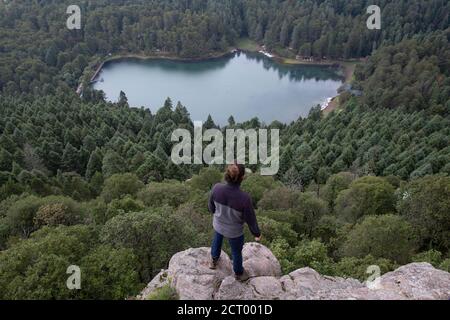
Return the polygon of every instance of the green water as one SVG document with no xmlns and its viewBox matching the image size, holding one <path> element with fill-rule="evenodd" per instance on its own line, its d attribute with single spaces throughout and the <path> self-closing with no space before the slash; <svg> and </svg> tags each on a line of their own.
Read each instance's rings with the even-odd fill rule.
<svg viewBox="0 0 450 320">
<path fill-rule="evenodd" d="M 237 53 L 226 57 L 207 61 L 189 62 L 166 60 L 139 60 L 131 59 L 113 62 L 106 65 L 98 76 L 99 81 L 94 84 L 95 89 L 104 91 L 108 100 L 117 101 L 121 90 L 125 92 L 132 107 L 145 106 L 155 112 L 162 106 L 168 96 L 175 103 L 180 100 L 187 108 L 191 115 L 192 120 L 204 121 L 210 113 L 215 122 L 224 125 L 231 114 L 238 123 L 256 117 L 267 123 L 277 120 L 286 123 L 296 120 L 300 116 L 307 116 L 311 108 L 324 102 L 328 98 L 336 95 L 336 91 L 342 83 L 342 78 L 338 76 L 335 69 L 310 66 L 289 66 L 278 64 L 261 54 Z"/>
</svg>

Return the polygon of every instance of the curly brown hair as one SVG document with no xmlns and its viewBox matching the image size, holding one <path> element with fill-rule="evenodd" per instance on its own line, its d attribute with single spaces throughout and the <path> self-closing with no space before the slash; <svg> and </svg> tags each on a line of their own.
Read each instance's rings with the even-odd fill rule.
<svg viewBox="0 0 450 320">
<path fill-rule="evenodd" d="M 234 164 L 228 165 L 225 174 L 225 181 L 229 183 L 240 183 L 242 182 L 245 175 L 246 170 L 244 165 L 240 164 L 239 164 L 235 162 Z"/>
</svg>

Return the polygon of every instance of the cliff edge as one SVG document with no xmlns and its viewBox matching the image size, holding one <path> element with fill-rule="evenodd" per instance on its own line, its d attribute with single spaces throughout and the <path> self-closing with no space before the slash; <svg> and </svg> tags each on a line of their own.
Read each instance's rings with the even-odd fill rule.
<svg viewBox="0 0 450 320">
<path fill-rule="evenodd" d="M 223 252 L 217 270 L 209 270 L 208 265 L 210 254 L 210 248 L 201 248 L 191 249 L 175 254 L 170 261 L 168 269 L 160 272 L 148 285 L 137 298 L 145 299 L 157 289 L 169 285 L 173 287 L 181 300 L 276 300 L 280 299 L 307 300 L 420 300 L 440 299 L 445 300 L 450 299 L 450 273 L 436 269 L 428 263 L 414 263 L 401 267 L 395 271 L 384 274 L 372 287 L 353 279 L 324 276 L 310 268 L 302 268 L 283 276 L 279 262 L 268 248 L 258 243 L 247 243 L 243 250 L 244 266 L 251 278 L 243 283 L 236 281 L 233 276 L 232 265 L 228 255 Z"/>
</svg>

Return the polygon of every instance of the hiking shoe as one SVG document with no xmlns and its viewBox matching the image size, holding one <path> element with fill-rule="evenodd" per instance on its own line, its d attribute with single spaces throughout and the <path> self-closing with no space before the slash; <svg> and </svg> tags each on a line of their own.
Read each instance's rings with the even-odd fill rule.
<svg viewBox="0 0 450 320">
<path fill-rule="evenodd" d="M 243 274 L 237 275 L 239 274 L 235 274 L 235 279 L 240 282 L 244 282 L 248 280 L 249 278 L 250 280 L 250 277 L 246 271 L 244 270 Z"/>
<path fill-rule="evenodd" d="M 217 268 L 217 264 L 218 266 L 219 259 L 211 259 L 209 265 L 209 269 L 214 270 L 218 269 Z"/>
</svg>

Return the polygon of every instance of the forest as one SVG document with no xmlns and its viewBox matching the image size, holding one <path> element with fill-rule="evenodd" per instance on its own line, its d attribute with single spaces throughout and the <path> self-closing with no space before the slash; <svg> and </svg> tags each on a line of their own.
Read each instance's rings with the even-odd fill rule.
<svg viewBox="0 0 450 320">
<path fill-rule="evenodd" d="M 373 1 L 382 7 L 384 26 L 380 31 L 364 30 L 368 1 L 321 0 L 289 1 L 250 0 L 80 1 L 85 27 L 78 31 L 64 30 L 66 1 L 3 1 L 0 8 L 0 299 L 126 299 L 134 296 L 163 268 L 174 253 L 192 247 L 209 246 L 212 235 L 211 217 L 207 210 L 207 200 L 211 186 L 223 180 L 223 166 L 175 165 L 169 160 L 172 145 L 170 135 L 175 128 L 194 129 L 187 107 L 169 98 L 157 112 L 129 107 L 125 93 L 114 103 L 105 101 L 103 93 L 87 89 L 81 98 L 74 92 L 86 73 L 105 55 L 122 52 L 152 54 L 159 51 L 182 57 L 203 57 L 228 50 L 241 38 L 249 38 L 284 56 L 298 55 L 332 59 L 365 58 L 356 68 L 352 86 L 363 91 L 361 98 L 344 92 L 339 97 L 340 108 L 325 116 L 317 106 L 307 116 L 285 124 L 275 121 L 267 125 L 256 118 L 236 124 L 231 114 L 228 125 L 221 128 L 280 128 L 280 171 L 275 177 L 262 177 L 256 165 L 241 187 L 252 196 L 263 236 L 263 244 L 269 247 L 281 263 L 285 273 L 308 265 L 323 274 L 365 279 L 368 265 L 379 265 L 383 273 L 412 261 L 425 261 L 450 272 L 450 4 L 445 0 Z M 66 268 L 77 264 L 83 271 L 83 290 L 66 290 Z M 210 116 L 204 128 L 219 128 Z M 252 239 L 247 229 L 246 240 Z"/>
<path fill-rule="evenodd" d="M 147 55 L 161 52 L 183 57 L 202 57 L 226 50 L 234 46 L 239 38 L 247 37 L 286 57 L 294 57 L 298 54 L 307 57 L 311 56 L 321 59 L 355 58 L 366 57 L 379 47 L 394 44 L 414 36 L 448 28 L 450 5 L 447 0 L 400 0 L 396 1 L 376 0 L 307 0 L 303 1 L 237 0 L 150 0 L 85 1 L 53 0 L 45 1 L 10 0 L 0 3 L 0 91 L 10 94 L 25 93 L 54 94 L 56 89 L 65 87 L 76 88 L 82 79 L 84 69 L 109 54 L 140 53 Z M 379 30 L 368 30 L 366 26 L 366 7 L 376 4 L 382 8 L 383 28 Z M 66 8 L 73 4 L 80 5 L 83 26 L 82 30 L 70 30 L 64 27 L 67 19 Z"/>
</svg>

